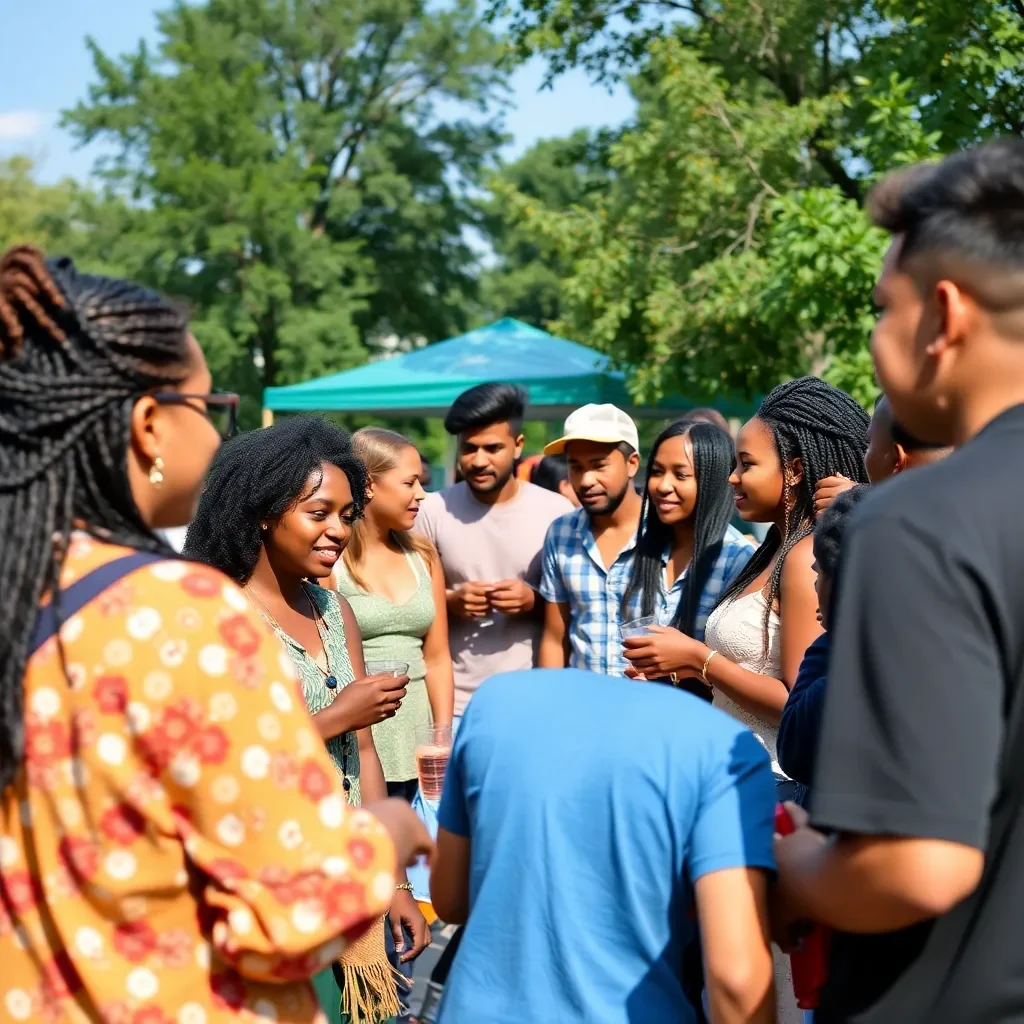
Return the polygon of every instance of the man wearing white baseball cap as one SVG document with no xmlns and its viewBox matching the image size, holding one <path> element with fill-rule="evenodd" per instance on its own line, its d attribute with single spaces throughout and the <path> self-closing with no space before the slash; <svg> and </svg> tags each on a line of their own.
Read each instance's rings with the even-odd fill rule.
<svg viewBox="0 0 1024 1024">
<path fill-rule="evenodd" d="M 557 519 L 549 528 L 544 546 L 540 592 L 546 601 L 544 628 L 538 661 L 541 668 L 573 667 L 613 675 L 623 675 L 626 667 L 618 631 L 620 601 L 630 576 L 642 503 L 633 483 L 639 468 L 637 427 L 627 413 L 612 405 L 589 404 L 573 412 L 566 420 L 563 436 L 546 447 L 544 455 L 566 454 L 570 482 L 582 507 Z"/>
</svg>

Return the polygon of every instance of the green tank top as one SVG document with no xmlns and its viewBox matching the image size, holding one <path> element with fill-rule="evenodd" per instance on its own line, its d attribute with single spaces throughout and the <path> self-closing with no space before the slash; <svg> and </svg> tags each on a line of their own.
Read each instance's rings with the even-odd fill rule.
<svg viewBox="0 0 1024 1024">
<path fill-rule="evenodd" d="M 253 606 L 272 627 L 284 643 L 299 673 L 306 704 L 310 714 L 315 714 L 329 705 L 339 691 L 354 680 L 354 673 L 348 651 L 344 624 L 336 594 L 316 585 L 304 584 L 307 594 L 316 605 L 326 626 L 324 642 L 330 671 L 337 681 L 338 687 L 333 691 L 327 687 L 325 677 L 314 659 L 274 622 L 268 619 L 264 610 L 253 601 Z M 350 784 L 347 796 L 350 805 L 359 806 L 361 802 L 359 750 L 356 734 L 352 732 L 327 739 L 326 748 L 340 776 L 347 777 Z"/>
<path fill-rule="evenodd" d="M 337 571 L 338 590 L 348 601 L 356 617 L 362 636 L 364 658 L 368 664 L 377 661 L 398 661 L 409 664 L 407 693 L 397 714 L 372 728 L 374 743 L 387 782 L 404 782 L 416 778 L 415 729 L 432 721 L 425 683 L 425 666 L 423 656 L 423 639 L 433 622 L 435 613 L 430 573 L 418 555 L 407 551 L 406 557 L 417 581 L 416 591 L 404 602 L 397 605 L 381 595 L 366 591 L 354 582 L 343 562 Z"/>
</svg>

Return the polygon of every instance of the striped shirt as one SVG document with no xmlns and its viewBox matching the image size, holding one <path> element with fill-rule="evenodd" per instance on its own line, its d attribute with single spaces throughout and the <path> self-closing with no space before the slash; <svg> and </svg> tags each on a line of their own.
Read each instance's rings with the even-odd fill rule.
<svg viewBox="0 0 1024 1024">
<path fill-rule="evenodd" d="M 569 605 L 570 667 L 611 675 L 623 675 L 627 664 L 622 655 L 622 645 L 618 630 L 620 603 L 631 573 L 636 541 L 635 534 L 610 567 L 606 569 L 585 509 L 578 509 L 555 520 L 548 530 L 543 549 L 540 594 L 549 602 Z"/>
</svg>

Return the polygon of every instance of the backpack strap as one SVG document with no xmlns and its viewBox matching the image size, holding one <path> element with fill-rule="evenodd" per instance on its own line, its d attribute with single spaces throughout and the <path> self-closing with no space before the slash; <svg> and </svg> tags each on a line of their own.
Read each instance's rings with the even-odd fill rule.
<svg viewBox="0 0 1024 1024">
<path fill-rule="evenodd" d="M 147 552 L 136 552 L 114 559 L 96 568 L 61 591 L 59 604 L 62 622 L 80 612 L 89 603 L 124 577 L 144 565 L 167 560 L 166 556 Z M 32 657 L 59 629 L 56 608 L 52 602 L 40 609 L 29 643 L 28 658 Z"/>
</svg>

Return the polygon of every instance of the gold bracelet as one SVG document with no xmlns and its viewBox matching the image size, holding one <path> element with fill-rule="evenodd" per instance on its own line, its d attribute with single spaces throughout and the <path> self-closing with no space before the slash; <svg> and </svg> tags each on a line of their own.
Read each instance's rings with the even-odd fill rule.
<svg viewBox="0 0 1024 1024">
<path fill-rule="evenodd" d="M 712 650 L 704 662 L 700 677 L 702 681 L 706 686 L 710 687 L 712 686 L 707 677 L 707 671 L 713 658 L 717 655 L 718 651 Z"/>
<path fill-rule="evenodd" d="M 413 885 L 409 882 L 400 883 L 395 886 L 396 890 L 403 890 L 413 894 L 414 889 Z"/>
</svg>

